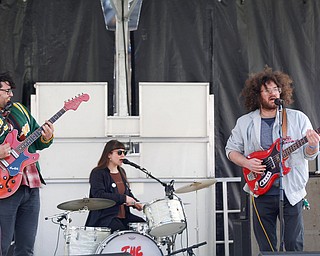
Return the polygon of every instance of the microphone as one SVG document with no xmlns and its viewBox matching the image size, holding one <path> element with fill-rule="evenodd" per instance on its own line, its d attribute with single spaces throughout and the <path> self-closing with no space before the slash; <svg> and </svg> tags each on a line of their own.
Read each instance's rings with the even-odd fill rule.
<svg viewBox="0 0 320 256">
<path fill-rule="evenodd" d="M 281 98 L 276 98 L 274 101 L 275 104 L 279 106 L 282 106 L 284 104 L 284 100 L 280 99 Z"/>
<path fill-rule="evenodd" d="M 145 170 L 143 168 L 136 164 L 132 162 L 127 159 L 123 159 L 123 163 L 126 164 L 130 165 L 138 169 L 143 170 Z"/>
</svg>

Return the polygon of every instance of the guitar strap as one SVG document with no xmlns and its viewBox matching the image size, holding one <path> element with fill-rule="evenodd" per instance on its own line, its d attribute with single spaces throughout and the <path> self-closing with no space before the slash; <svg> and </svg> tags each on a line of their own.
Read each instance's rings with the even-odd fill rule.
<svg viewBox="0 0 320 256">
<path fill-rule="evenodd" d="M 286 110 L 284 107 L 282 114 L 282 122 L 283 120 L 282 129 L 282 137 L 285 138 L 287 137 L 287 117 Z"/>
<path fill-rule="evenodd" d="M 21 134 L 22 132 L 22 128 L 16 117 L 9 113 L 7 121 L 8 119 L 9 123 L 13 126 L 14 130 L 15 128 L 18 132 L 18 138 L 16 138 L 20 141 L 22 141 L 25 139 L 25 135 Z M 12 107 L 14 107 L 20 110 L 21 114 L 25 116 L 27 120 L 29 126 L 30 124 L 30 117 L 27 111 L 22 104 L 18 103 L 14 103 Z"/>
</svg>

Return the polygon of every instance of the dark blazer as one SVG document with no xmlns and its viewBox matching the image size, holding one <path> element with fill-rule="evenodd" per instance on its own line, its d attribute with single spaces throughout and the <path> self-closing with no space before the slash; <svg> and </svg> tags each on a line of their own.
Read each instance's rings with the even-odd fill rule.
<svg viewBox="0 0 320 256">
<path fill-rule="evenodd" d="M 102 169 L 93 169 L 90 175 L 89 181 L 90 185 L 90 191 L 89 198 L 101 198 L 113 200 L 116 204 L 112 207 L 100 210 L 92 210 L 90 211 L 86 221 L 86 226 L 95 227 L 108 227 L 112 219 L 116 217 L 119 211 L 120 206 L 126 202 L 126 195 L 127 195 L 136 199 L 133 195 L 130 189 L 126 176 L 125 170 L 119 166 L 118 168 L 125 186 L 125 194 L 119 194 L 116 184 L 112 178 L 110 174 L 110 170 L 108 168 Z M 126 215 L 130 214 L 130 209 L 125 205 Z"/>
</svg>

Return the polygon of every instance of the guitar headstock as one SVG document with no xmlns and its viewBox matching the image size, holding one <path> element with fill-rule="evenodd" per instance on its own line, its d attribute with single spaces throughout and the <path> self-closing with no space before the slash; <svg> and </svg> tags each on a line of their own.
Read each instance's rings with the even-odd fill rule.
<svg viewBox="0 0 320 256">
<path fill-rule="evenodd" d="M 69 109 L 76 110 L 81 103 L 84 102 L 88 101 L 90 98 L 88 94 L 83 94 L 76 96 L 76 97 L 69 100 L 65 101 L 64 105 L 64 109 L 67 110 L 71 110 Z"/>
</svg>

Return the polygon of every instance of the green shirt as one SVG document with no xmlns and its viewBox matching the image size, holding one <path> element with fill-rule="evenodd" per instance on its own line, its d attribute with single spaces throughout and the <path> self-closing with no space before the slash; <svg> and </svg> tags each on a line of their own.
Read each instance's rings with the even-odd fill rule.
<svg viewBox="0 0 320 256">
<path fill-rule="evenodd" d="M 21 143 L 21 142 L 31 135 L 30 139 L 36 140 L 23 151 L 28 150 L 29 153 L 34 153 L 38 150 L 41 150 L 48 147 L 52 144 L 53 140 L 46 141 L 42 138 L 41 133 L 41 129 L 39 125 L 33 117 L 30 112 L 25 106 L 20 103 L 14 103 L 10 109 L 10 113 L 5 121 L 3 118 L 0 118 L 0 128 L 3 127 L 2 131 L 0 135 L 0 143 L 3 143 L 7 137 L 8 133 L 12 130 L 11 126 L 18 131 L 18 135 L 16 139 L 19 141 L 17 145 L 15 142 L 8 142 L 12 145 L 13 149 L 17 148 Z M 36 165 L 39 172 L 42 184 L 44 181 L 40 173 L 40 166 L 37 160 Z"/>
</svg>

